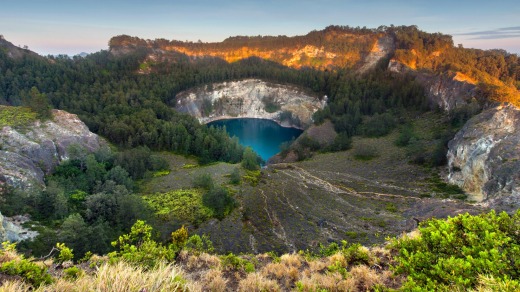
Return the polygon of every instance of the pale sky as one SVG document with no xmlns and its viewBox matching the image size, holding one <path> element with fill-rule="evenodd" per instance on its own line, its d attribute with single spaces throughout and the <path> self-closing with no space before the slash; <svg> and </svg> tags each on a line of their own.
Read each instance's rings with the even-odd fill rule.
<svg viewBox="0 0 520 292">
<path fill-rule="evenodd" d="M 40 54 L 77 54 L 83 52 L 91 53 L 107 48 L 109 39 L 114 35 L 126 34 L 146 39 L 159 38 L 208 42 L 221 41 L 229 36 L 242 35 L 302 35 L 314 30 L 320 30 L 329 25 L 344 25 L 376 28 L 381 25 L 418 25 L 420 29 L 429 32 L 440 32 L 453 35 L 455 44 L 484 49 L 497 48 L 520 54 L 520 3 L 516 0 L 493 1 L 441 0 L 433 1 L 413 0 L 367 0 L 363 1 L 337 0 L 247 0 L 240 1 L 196 0 L 103 0 L 78 1 L 26 0 L 20 1 L 0 0 L 0 34 L 16 45 L 26 46 Z"/>
</svg>

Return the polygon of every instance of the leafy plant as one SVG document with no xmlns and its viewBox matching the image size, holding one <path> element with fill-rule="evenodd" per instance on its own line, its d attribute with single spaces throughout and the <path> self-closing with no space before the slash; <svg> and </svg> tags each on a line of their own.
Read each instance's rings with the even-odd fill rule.
<svg viewBox="0 0 520 292">
<path fill-rule="evenodd" d="M 463 289 L 474 288 L 477 284 L 480 275 L 488 275 L 500 280 L 517 279 L 520 275 L 520 211 L 511 216 L 504 212 L 497 214 L 493 211 L 486 214 L 475 216 L 464 214 L 445 220 L 433 219 L 422 223 L 419 228 L 420 236 L 415 238 L 406 237 L 393 240 L 392 247 L 398 252 L 397 263 L 394 268 L 396 273 L 408 275 L 405 287 L 410 288 L 417 286 L 435 290 L 454 286 Z"/>
</svg>

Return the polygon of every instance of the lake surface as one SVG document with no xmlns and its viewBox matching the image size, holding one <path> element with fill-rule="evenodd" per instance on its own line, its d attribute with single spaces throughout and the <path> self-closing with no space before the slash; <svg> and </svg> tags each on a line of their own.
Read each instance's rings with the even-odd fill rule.
<svg viewBox="0 0 520 292">
<path fill-rule="evenodd" d="M 225 127 L 230 136 L 234 136 L 238 137 L 241 144 L 245 146 L 250 146 L 266 161 L 271 157 L 280 152 L 280 145 L 283 143 L 298 137 L 303 131 L 299 129 L 283 127 L 271 120 L 247 118 L 242 118 L 240 119 L 232 119 L 215 121 L 207 124 L 208 126 Z"/>
</svg>

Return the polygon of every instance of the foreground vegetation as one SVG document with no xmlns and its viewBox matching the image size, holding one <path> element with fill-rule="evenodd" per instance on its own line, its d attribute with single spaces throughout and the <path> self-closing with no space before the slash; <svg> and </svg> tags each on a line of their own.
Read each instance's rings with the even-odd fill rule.
<svg viewBox="0 0 520 292">
<path fill-rule="evenodd" d="M 41 259 L 25 258 L 14 250 L 14 245 L 5 243 L 0 254 L 1 289 L 7 291 L 63 291 L 71 289 L 75 291 L 96 291 L 100 290 L 123 291 L 224 291 L 228 290 L 249 291 L 387 291 L 391 290 L 416 291 L 518 291 L 520 270 L 520 211 L 511 216 L 505 213 L 497 214 L 493 212 L 476 216 L 464 214 L 445 220 L 432 219 L 422 223 L 417 231 L 390 240 L 385 246 L 368 248 L 355 244 L 349 244 L 345 241 L 321 247 L 315 252 L 305 251 L 279 256 L 273 253 L 253 255 L 213 254 L 211 242 L 196 235 L 190 236 L 184 227 L 172 233 L 168 244 L 162 244 L 155 241 L 151 227 L 142 221 L 137 221 L 130 233 L 121 236 L 112 244 L 117 250 L 103 257 L 88 254 L 81 260 L 72 263 L 73 251 L 62 244 L 58 244 L 54 258 Z"/>
</svg>

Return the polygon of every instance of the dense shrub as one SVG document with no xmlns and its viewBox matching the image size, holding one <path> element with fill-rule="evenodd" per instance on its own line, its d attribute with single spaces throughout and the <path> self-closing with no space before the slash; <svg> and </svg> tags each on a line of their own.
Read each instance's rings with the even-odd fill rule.
<svg viewBox="0 0 520 292">
<path fill-rule="evenodd" d="M 446 289 L 451 286 L 464 290 L 470 288 L 474 288 L 477 284 L 479 276 L 486 275 L 502 280 L 517 279 L 520 275 L 520 211 L 511 216 L 504 212 L 497 214 L 493 211 L 487 214 L 473 216 L 466 213 L 446 220 L 433 219 L 422 223 L 419 229 L 420 234 L 417 238 L 404 237 L 393 241 L 392 246 L 398 253 L 395 271 L 399 274 L 404 274 L 409 276 L 405 286 L 410 289 L 418 286 L 431 290 Z"/>
</svg>

